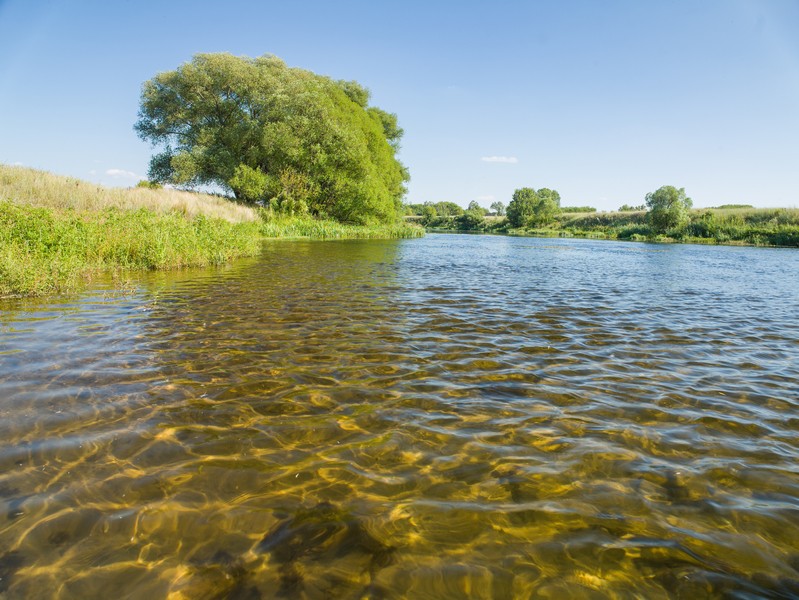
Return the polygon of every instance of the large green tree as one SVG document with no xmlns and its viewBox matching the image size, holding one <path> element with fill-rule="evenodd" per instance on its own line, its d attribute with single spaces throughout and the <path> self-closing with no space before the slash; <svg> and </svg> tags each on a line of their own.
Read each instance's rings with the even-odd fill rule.
<svg viewBox="0 0 799 600">
<path fill-rule="evenodd" d="M 646 195 L 646 205 L 649 209 L 647 216 L 653 229 L 657 233 L 663 233 L 670 229 L 681 227 L 689 221 L 689 211 L 692 206 L 692 200 L 686 196 L 684 188 L 678 189 L 672 186 L 663 186 L 657 190 Z"/>
<path fill-rule="evenodd" d="M 409 173 L 396 157 L 403 132 L 394 115 L 368 105 L 370 93 L 355 81 L 338 81 L 289 66 L 275 56 L 241 57 L 224 54 L 199 54 L 175 70 L 158 74 L 143 85 L 139 116 L 135 128 L 139 136 L 161 150 L 151 158 L 149 176 L 152 181 L 185 186 L 216 184 L 231 191 L 241 201 L 266 203 L 289 212 L 306 211 L 350 222 L 390 221 L 399 215 Z"/>
<path fill-rule="evenodd" d="M 545 225 L 553 221 L 560 212 L 560 197 L 557 191 L 546 188 L 542 188 L 537 191 L 532 188 L 524 188 L 516 189 L 506 211 L 507 219 L 512 227 L 533 226 Z"/>
</svg>

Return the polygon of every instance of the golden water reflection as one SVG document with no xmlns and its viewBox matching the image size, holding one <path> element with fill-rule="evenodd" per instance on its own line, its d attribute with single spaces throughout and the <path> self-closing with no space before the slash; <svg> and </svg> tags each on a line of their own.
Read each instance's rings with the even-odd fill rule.
<svg viewBox="0 0 799 600">
<path fill-rule="evenodd" d="M 431 236 L 423 240 L 270 244 L 261 258 L 216 271 L 150 276 L 133 295 L 117 295 L 101 286 L 81 297 L 54 302 L 9 301 L 2 307 L 0 351 L 0 598 L 635 598 L 787 598 L 799 596 L 799 348 L 797 254 L 790 252 L 461 236 Z"/>
</svg>

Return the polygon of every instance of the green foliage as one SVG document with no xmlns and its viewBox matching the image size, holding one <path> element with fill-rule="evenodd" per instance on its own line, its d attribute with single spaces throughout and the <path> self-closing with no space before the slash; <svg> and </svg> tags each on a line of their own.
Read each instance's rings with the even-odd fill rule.
<svg viewBox="0 0 799 600">
<path fill-rule="evenodd" d="M 315 188 L 314 184 L 306 174 L 295 171 L 291 169 L 284 169 L 280 174 L 279 181 L 279 191 L 277 195 L 273 197 L 270 206 L 279 212 L 289 215 L 302 215 L 308 213 L 308 206 Z"/>
<path fill-rule="evenodd" d="M 439 202 L 432 204 L 439 216 L 458 216 L 464 214 L 464 209 L 459 205 L 450 201 L 439 201 Z M 425 203 L 426 205 L 430 203 Z"/>
<path fill-rule="evenodd" d="M 254 169 L 244 164 L 240 164 L 234 170 L 233 175 L 228 183 L 237 198 L 249 203 L 254 203 L 265 200 L 270 181 L 269 177 L 261 171 L 260 166 Z"/>
<path fill-rule="evenodd" d="M 554 205 L 560 209 L 560 201 L 561 201 L 559 193 L 557 191 L 546 188 L 540 188 L 536 193 L 540 201 L 549 203 Z"/>
<path fill-rule="evenodd" d="M 314 218 L 309 215 L 288 215 L 284 213 L 276 213 L 267 209 L 261 209 L 260 213 L 262 218 L 260 229 L 261 234 L 267 238 L 300 238 L 323 239 L 394 239 L 423 237 L 424 229 L 417 225 L 400 222 L 363 226 L 356 226 L 344 224 L 331 220 L 322 220 Z"/>
<path fill-rule="evenodd" d="M 799 246 L 799 211 L 783 209 L 709 209 L 695 212 L 691 215 L 691 220 L 680 232 L 680 238 L 692 241 L 703 239 L 719 243 L 744 243 L 758 245 Z"/>
<path fill-rule="evenodd" d="M 560 197 L 558 192 L 547 188 L 543 188 L 537 191 L 531 188 L 516 189 L 507 210 L 507 216 L 510 226 L 516 228 L 524 226 L 529 227 L 538 227 L 551 223 L 560 213 Z"/>
<path fill-rule="evenodd" d="M 714 208 L 721 209 L 753 209 L 754 207 L 748 204 L 724 204 Z"/>
<path fill-rule="evenodd" d="M 575 207 L 561 207 L 560 209 L 562 213 L 593 213 L 598 212 L 596 208 L 588 206 L 579 206 Z"/>
<path fill-rule="evenodd" d="M 630 212 L 645 211 L 647 208 L 646 204 L 644 204 L 633 206 L 627 204 L 623 204 L 618 210 L 620 212 Z"/>
<path fill-rule="evenodd" d="M 506 208 L 504 203 L 500 201 L 494 201 L 490 206 L 491 210 L 498 216 L 504 216 L 505 214 Z"/>
<path fill-rule="evenodd" d="M 135 128 L 140 137 L 163 149 L 151 158 L 149 177 L 153 181 L 188 186 L 215 184 L 231 190 L 239 199 L 249 202 L 269 201 L 297 212 L 305 206 L 310 213 L 352 223 L 389 222 L 398 218 L 408 172 L 395 156 L 403 133 L 394 115 L 368 105 L 370 92 L 355 82 L 337 81 L 299 69 L 289 68 L 278 57 L 264 56 L 255 59 L 224 54 L 200 54 L 176 70 L 159 74 L 143 85 L 139 118 Z M 289 190 L 282 186 L 287 182 L 295 186 Z"/>
<path fill-rule="evenodd" d="M 678 189 L 672 186 L 663 186 L 654 192 L 647 193 L 646 204 L 649 209 L 648 218 L 653 230 L 657 233 L 664 233 L 673 229 L 677 230 L 687 224 L 689 220 L 689 210 L 692 205 L 691 199 L 686 196 L 684 188 Z"/>
<path fill-rule="evenodd" d="M 145 180 L 141 180 L 137 182 L 135 187 L 139 188 L 150 189 L 162 189 L 163 187 L 162 185 L 156 182 Z"/>
<path fill-rule="evenodd" d="M 534 213 L 535 209 L 538 204 L 538 197 L 534 189 L 525 187 L 514 191 L 513 197 L 507 208 L 507 217 L 510 225 L 515 228 L 522 227 Z"/>
<path fill-rule="evenodd" d="M 472 199 L 469 204 L 466 212 L 473 212 L 478 213 L 482 216 L 485 216 L 488 211 L 484 208 L 480 206 L 478 202 Z"/>
<path fill-rule="evenodd" d="M 362 108 L 366 108 L 368 104 L 371 95 L 368 89 L 365 88 L 355 81 L 338 80 L 336 83 L 339 87 L 346 95 L 350 100 Z"/>
<path fill-rule="evenodd" d="M 421 214 L 423 218 L 423 222 L 426 226 L 434 221 L 438 215 L 436 208 L 432 204 L 427 204 L 422 206 L 422 210 Z"/>
<path fill-rule="evenodd" d="M 442 201 L 435 203 L 428 201 L 422 204 L 410 204 L 406 205 L 406 211 L 411 211 L 407 214 L 422 216 L 430 212 L 428 207 L 432 207 L 435 212 L 435 216 L 457 216 L 464 213 L 464 209 L 460 206 L 453 202 L 447 201 Z"/>
<path fill-rule="evenodd" d="M 0 202 L 0 296 L 52 294 L 75 291 L 98 270 L 164 269 L 219 264 L 237 257 L 256 255 L 260 250 L 263 236 L 297 236 L 323 238 L 393 238 L 422 236 L 425 230 L 416 225 L 395 222 L 368 226 L 345 225 L 334 221 L 317 219 L 287 207 L 288 202 L 300 202 L 306 183 L 301 175 L 284 170 L 279 181 L 285 194 L 277 211 L 271 207 L 250 208 L 204 194 L 194 194 L 167 189 L 105 189 L 99 186 L 34 170 L 0 165 L 0 197 L 10 198 Z"/>
<path fill-rule="evenodd" d="M 644 214 L 637 213 L 603 212 L 580 216 L 564 221 L 562 226 L 588 230 L 600 230 L 608 232 L 613 229 L 623 228 L 629 226 L 637 226 L 648 225 Z"/>
<path fill-rule="evenodd" d="M 130 269 L 159 269 L 220 264 L 236 257 L 258 254 L 260 238 L 257 221 L 234 224 L 221 219 L 212 219 L 202 216 L 189 219 L 179 213 L 158 214 L 147 209 L 131 210 L 108 209 L 103 211 L 60 211 L 50 208 L 36 208 L 5 201 L 0 204 L 0 295 L 37 295 L 73 291 L 93 272 L 99 269 L 119 268 Z"/>
<path fill-rule="evenodd" d="M 456 218 L 456 224 L 458 229 L 468 231 L 473 231 L 482 229 L 485 221 L 484 209 L 477 206 L 477 208 L 469 208 L 461 215 Z"/>
</svg>

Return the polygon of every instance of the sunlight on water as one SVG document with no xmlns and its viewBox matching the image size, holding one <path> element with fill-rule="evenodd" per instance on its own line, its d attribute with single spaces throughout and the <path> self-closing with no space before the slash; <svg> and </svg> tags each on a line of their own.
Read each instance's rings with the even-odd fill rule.
<svg viewBox="0 0 799 600">
<path fill-rule="evenodd" d="M 263 256 L 222 270 L 147 276 L 133 295 L 120 295 L 100 286 L 76 299 L 3 301 L 0 309 L 0 598 L 580 598 L 799 598 L 799 253 L 792 251 L 470 236 L 434 235 L 418 241 L 270 242 Z"/>
</svg>

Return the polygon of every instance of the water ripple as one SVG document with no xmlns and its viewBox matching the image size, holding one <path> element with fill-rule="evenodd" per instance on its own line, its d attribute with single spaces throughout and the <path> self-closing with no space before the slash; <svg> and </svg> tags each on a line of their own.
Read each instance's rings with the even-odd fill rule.
<svg viewBox="0 0 799 600">
<path fill-rule="evenodd" d="M 799 598 L 799 427 L 799 254 L 791 251 L 440 235 L 400 242 L 269 243 L 263 256 L 226 269 L 150 275 L 133 296 L 119 296 L 99 281 L 97 290 L 61 302 L 6 301 L 0 315 L 0 598 L 104 598 L 125 589 L 130 598 L 329 598 L 553 598 Z"/>
</svg>

